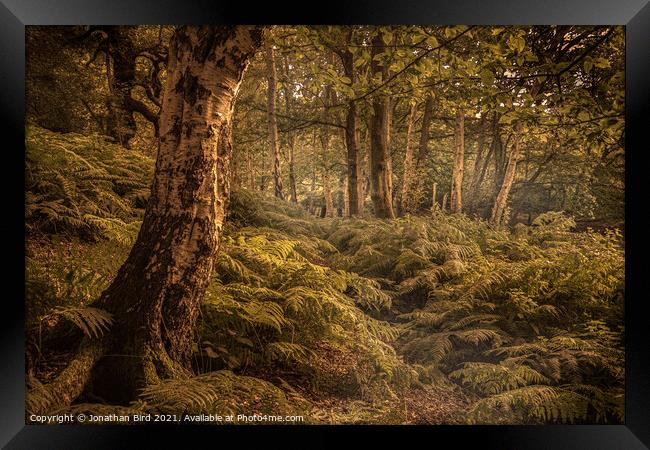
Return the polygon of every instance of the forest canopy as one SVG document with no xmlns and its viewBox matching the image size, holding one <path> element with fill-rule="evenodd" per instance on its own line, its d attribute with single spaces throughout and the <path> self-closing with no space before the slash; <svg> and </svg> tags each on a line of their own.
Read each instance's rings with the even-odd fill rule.
<svg viewBox="0 0 650 450">
<path fill-rule="evenodd" d="M 304 417 L 306 423 L 623 423 L 624 315 L 625 38 L 622 26 L 154 26 L 27 27 L 26 169 L 27 293 L 27 417 L 58 411 L 134 414 L 261 414 Z"/>
</svg>

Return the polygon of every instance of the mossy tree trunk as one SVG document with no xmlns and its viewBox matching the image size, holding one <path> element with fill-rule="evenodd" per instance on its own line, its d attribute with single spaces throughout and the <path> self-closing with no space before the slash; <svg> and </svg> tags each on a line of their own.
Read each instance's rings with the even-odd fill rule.
<svg viewBox="0 0 650 450">
<path fill-rule="evenodd" d="M 212 274 L 213 260 L 218 248 L 230 190 L 231 124 L 235 99 L 250 58 L 261 44 L 262 30 L 258 27 L 232 26 L 184 26 L 177 29 L 170 45 L 168 71 L 161 114 L 159 146 L 153 185 L 141 228 L 133 248 L 112 283 L 95 304 L 114 315 L 111 329 L 100 342 L 84 341 L 77 357 L 50 387 L 62 403 L 68 403 L 81 393 L 90 377 L 94 365 L 93 391 L 107 400 L 122 402 L 132 400 L 143 386 L 171 377 L 182 377 L 190 374 L 194 327 L 205 290 Z"/>
</svg>

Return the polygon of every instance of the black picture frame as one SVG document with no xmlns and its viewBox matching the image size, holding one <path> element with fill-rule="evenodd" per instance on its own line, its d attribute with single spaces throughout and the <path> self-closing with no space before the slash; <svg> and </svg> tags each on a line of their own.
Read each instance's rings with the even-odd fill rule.
<svg viewBox="0 0 650 450">
<path fill-rule="evenodd" d="M 481 25 L 608 24 L 625 25 L 626 39 L 626 405 L 625 425 L 468 426 L 399 427 L 388 430 L 384 427 L 298 426 L 290 429 L 291 441 L 308 438 L 308 433 L 316 432 L 326 439 L 341 439 L 350 431 L 371 429 L 374 436 L 397 436 L 415 433 L 428 435 L 424 442 L 438 446 L 442 437 L 451 440 L 458 449 L 471 441 L 482 448 L 519 449 L 641 449 L 650 447 L 650 334 L 643 311 L 645 243 L 642 239 L 647 218 L 642 192 L 644 180 L 643 150 L 650 100 L 650 0 L 502 0 L 494 1 L 464 0 L 408 1 L 366 0 L 349 3 L 333 1 L 314 5 L 309 13 L 305 3 L 288 5 L 277 2 L 259 3 L 189 0 L 183 2 L 140 0 L 61 0 L 0 0 L 0 109 L 6 130 L 1 139 L 5 164 L 3 192 L 16 192 L 14 196 L 4 198 L 5 212 L 2 222 L 5 250 L 19 256 L 4 271 L 5 285 L 16 289 L 4 290 L 0 347 L 1 361 L 0 444 L 10 449 L 66 448 L 127 448 L 138 437 L 147 439 L 147 448 L 154 445 L 154 439 L 164 439 L 167 445 L 189 433 L 196 437 L 197 426 L 171 428 L 60 425 L 56 426 L 25 425 L 24 404 L 24 241 L 24 220 L 19 211 L 24 211 L 24 130 L 25 54 L 24 27 L 29 25 L 128 24 L 298 24 L 474 24 Z M 250 435 L 251 427 L 204 427 L 199 430 L 213 434 L 214 446 L 224 446 L 223 435 L 235 434 L 240 446 Z M 255 428 L 264 439 L 271 439 L 281 426 Z"/>
</svg>

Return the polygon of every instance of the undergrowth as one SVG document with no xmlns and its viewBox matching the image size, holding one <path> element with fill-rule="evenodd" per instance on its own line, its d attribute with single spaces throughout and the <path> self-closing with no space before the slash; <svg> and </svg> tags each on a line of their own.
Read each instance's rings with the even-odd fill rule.
<svg viewBox="0 0 650 450">
<path fill-rule="evenodd" d="M 304 414 L 308 423 L 410 423 L 415 398 L 445 399 L 459 409 L 452 423 L 621 423 L 623 419 L 623 347 L 624 253 L 618 231 L 572 233 L 573 219 L 555 211 L 539 216 L 532 226 L 519 225 L 512 231 L 491 229 L 486 223 L 460 215 L 409 216 L 391 221 L 372 219 L 317 219 L 288 203 L 237 189 L 232 195 L 223 241 L 203 305 L 195 341 L 195 377 L 147 387 L 129 407 L 84 403 L 71 406 L 76 412 L 109 411 L 237 414 L 241 413 Z M 28 345 L 36 356 L 36 374 L 41 376 L 63 333 L 75 332 L 95 337 L 110 328 L 111 317 L 91 306 L 125 259 L 138 229 L 153 170 L 153 160 L 95 137 L 55 133 L 32 127 L 27 130 L 27 313 Z M 435 422 L 426 406 L 420 408 L 426 424 Z"/>
</svg>

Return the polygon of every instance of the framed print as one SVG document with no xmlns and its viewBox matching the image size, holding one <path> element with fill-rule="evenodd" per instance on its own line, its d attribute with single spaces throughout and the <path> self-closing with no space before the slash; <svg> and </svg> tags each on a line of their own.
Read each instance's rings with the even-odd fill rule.
<svg viewBox="0 0 650 450">
<path fill-rule="evenodd" d="M 246 438 L 251 432 L 337 439 L 340 433 L 369 432 L 399 438 L 403 434 L 497 448 L 643 449 L 650 445 L 647 335 L 643 305 L 643 140 L 648 102 L 650 8 L 645 0 L 614 2 L 430 2 L 326 4 L 316 14 L 278 5 L 255 8 L 227 3 L 9 1 L 1 6 L 3 105 L 9 193 L 5 226 L 11 251 L 22 256 L 8 267 L 8 284 L 16 288 L 4 315 L 2 442 L 8 448 L 111 448 L 136 445 L 132 438 L 184 439 L 185 432 Z"/>
</svg>

